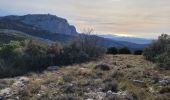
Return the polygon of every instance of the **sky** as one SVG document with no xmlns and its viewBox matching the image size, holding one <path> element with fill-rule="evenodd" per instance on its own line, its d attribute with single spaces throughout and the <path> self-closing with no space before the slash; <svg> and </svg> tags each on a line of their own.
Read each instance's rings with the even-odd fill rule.
<svg viewBox="0 0 170 100">
<path fill-rule="evenodd" d="M 78 32 L 83 32 L 84 29 L 92 28 L 94 30 L 94 34 L 110 34 L 122 36 L 127 36 L 147 38 L 155 38 L 161 34 L 163 33 L 170 34 L 170 0 L 0 0 L 0 14 L 1 16 L 10 15 L 14 15 L 37 14 L 48 14 L 48 13 L 61 17 L 66 18 L 70 24 L 75 25 Z"/>
</svg>

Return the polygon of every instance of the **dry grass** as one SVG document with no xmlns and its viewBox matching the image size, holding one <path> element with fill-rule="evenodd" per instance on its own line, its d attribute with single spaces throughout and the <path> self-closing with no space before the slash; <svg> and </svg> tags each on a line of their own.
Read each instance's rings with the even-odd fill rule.
<svg viewBox="0 0 170 100">
<path fill-rule="evenodd" d="M 168 100 L 168 95 L 170 94 L 161 94 L 158 92 L 162 86 L 161 86 L 157 83 L 153 83 L 154 76 L 155 77 L 165 77 L 165 76 L 170 78 L 170 72 L 165 70 L 160 70 L 156 69 L 156 65 L 150 62 L 146 61 L 143 57 L 144 56 L 132 55 L 106 55 L 105 57 L 97 61 L 87 62 L 89 63 L 78 64 L 70 66 L 63 66 L 60 70 L 52 72 L 46 72 L 46 71 L 40 74 L 29 74 L 30 81 L 28 85 L 26 90 L 20 94 L 20 98 L 27 100 L 31 99 L 35 100 L 40 99 L 59 99 L 64 100 L 69 99 L 78 100 L 82 100 L 86 98 L 84 94 L 92 91 L 97 92 L 95 91 L 101 92 L 103 87 L 107 87 L 105 83 L 112 83 L 113 81 L 117 83 L 118 85 L 118 90 L 121 91 L 127 90 L 135 94 L 139 100 L 155 100 L 159 98 L 161 100 Z M 103 63 L 110 65 L 111 70 L 107 71 L 98 70 L 94 69 L 95 65 L 100 64 Z M 134 83 L 133 80 L 139 80 L 144 82 L 142 83 Z M 150 88 L 152 88 L 154 92 L 150 92 Z M 6 84 L 10 85 L 10 81 L 9 83 L 4 83 Z M 2 82 L 0 85 L 1 86 Z"/>
</svg>

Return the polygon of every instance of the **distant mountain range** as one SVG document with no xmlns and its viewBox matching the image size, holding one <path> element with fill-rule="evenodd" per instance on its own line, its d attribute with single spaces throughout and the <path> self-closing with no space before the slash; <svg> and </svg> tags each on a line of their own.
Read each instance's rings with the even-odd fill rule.
<svg viewBox="0 0 170 100">
<path fill-rule="evenodd" d="M 47 42 L 49 43 L 58 42 L 67 43 L 75 39 L 79 36 L 81 35 L 84 36 L 88 36 L 86 35 L 80 34 L 77 32 L 75 27 L 69 24 L 67 20 L 56 16 L 55 15 L 45 14 L 27 14 L 29 15 L 19 16 L 15 16 L 13 15 L 0 17 L 0 29 L 1 35 L 0 33 L 1 38 L 0 39 L 2 39 L 2 36 L 13 38 L 10 36 L 20 37 L 20 36 L 28 38 L 28 37 L 34 39 Z M 121 37 L 117 38 L 119 37 L 109 36 L 103 35 L 98 36 L 96 35 L 91 36 L 100 40 L 100 45 L 107 47 L 109 47 L 114 46 L 119 48 L 124 47 L 128 47 L 133 50 L 138 49 L 142 49 L 148 45 L 149 41 L 143 39 L 133 38 Z"/>
<path fill-rule="evenodd" d="M 97 35 L 101 37 L 110 39 L 120 41 L 124 41 L 138 44 L 150 44 L 152 41 L 152 39 L 139 38 L 133 37 L 117 36 L 118 35 Z"/>
</svg>

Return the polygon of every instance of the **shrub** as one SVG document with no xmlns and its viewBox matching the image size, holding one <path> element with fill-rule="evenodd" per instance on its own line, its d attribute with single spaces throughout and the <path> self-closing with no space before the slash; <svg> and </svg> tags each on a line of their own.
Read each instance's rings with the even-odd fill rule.
<svg viewBox="0 0 170 100">
<path fill-rule="evenodd" d="M 131 51 L 126 47 L 121 48 L 119 50 L 119 54 L 131 54 Z"/>
<path fill-rule="evenodd" d="M 162 94 L 166 93 L 170 93 L 170 87 L 163 87 L 159 92 Z"/>
<path fill-rule="evenodd" d="M 1 77 L 12 76 L 23 74 L 30 71 L 40 71 L 46 67 L 47 67 L 48 61 L 48 59 L 46 53 L 46 49 L 41 45 L 36 42 L 31 41 L 27 43 L 26 42 L 24 43 L 15 41 L 14 43 L 13 41 L 8 44 L 3 44 L 1 47 L 0 53 L 0 57 L 1 61 L 0 60 L 1 68 L 0 66 L 1 74 L 0 72 Z"/>
<path fill-rule="evenodd" d="M 118 92 L 118 83 L 115 81 L 107 81 L 109 82 L 105 82 L 103 88 L 102 86 L 102 91 L 105 92 L 109 91 L 110 90 L 113 92 Z"/>
<path fill-rule="evenodd" d="M 106 64 L 99 64 L 95 66 L 94 69 L 99 69 L 105 71 L 106 71 L 110 70 L 110 66 Z"/>
<path fill-rule="evenodd" d="M 142 55 L 143 51 L 141 50 L 136 50 L 135 52 L 134 50 L 134 55 Z"/>
<path fill-rule="evenodd" d="M 25 50 L 24 51 L 25 55 L 23 56 L 24 60 L 25 68 L 27 68 L 27 70 L 36 71 L 40 71 L 44 69 L 49 66 L 49 61 L 47 53 L 48 45 L 47 47 L 40 43 L 33 41 L 28 42 L 25 46 Z"/>
<path fill-rule="evenodd" d="M 169 68 L 170 64 L 170 36 L 169 36 L 166 34 L 161 34 L 163 35 L 159 36 L 158 40 L 154 41 L 153 42 L 153 43 L 146 48 L 145 49 L 143 54 L 147 60 L 149 60 L 153 62 L 155 62 L 162 68 L 164 68 L 169 69 L 170 67 Z"/>
<path fill-rule="evenodd" d="M 118 53 L 118 49 L 115 47 L 111 47 L 107 49 L 107 54 L 117 54 Z"/>
<path fill-rule="evenodd" d="M 90 60 L 95 59 L 104 55 L 106 50 L 103 47 L 99 46 L 99 41 L 95 36 L 87 34 L 82 34 L 84 35 L 81 35 L 75 40 L 68 45 L 62 48 L 62 52 L 61 53 L 60 58 L 62 62 L 59 63 L 64 64 L 68 64 L 79 63 L 86 62 Z"/>
</svg>

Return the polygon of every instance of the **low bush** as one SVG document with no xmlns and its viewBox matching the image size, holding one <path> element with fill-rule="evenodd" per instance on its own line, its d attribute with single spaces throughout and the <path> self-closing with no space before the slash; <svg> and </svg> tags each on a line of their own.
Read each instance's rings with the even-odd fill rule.
<svg viewBox="0 0 170 100">
<path fill-rule="evenodd" d="M 107 54 L 115 54 L 113 55 L 118 54 L 118 49 L 115 47 L 111 47 L 107 49 Z"/>
<path fill-rule="evenodd" d="M 118 83 L 115 81 L 107 81 L 109 82 L 105 82 L 103 88 L 102 86 L 102 91 L 105 92 L 109 91 L 109 90 L 113 92 L 118 92 Z"/>
<path fill-rule="evenodd" d="M 119 50 L 119 54 L 131 54 L 131 51 L 126 47 L 121 48 Z"/>
<path fill-rule="evenodd" d="M 134 55 L 142 55 L 143 51 L 141 50 L 136 50 L 135 52 L 134 50 Z"/>
</svg>

